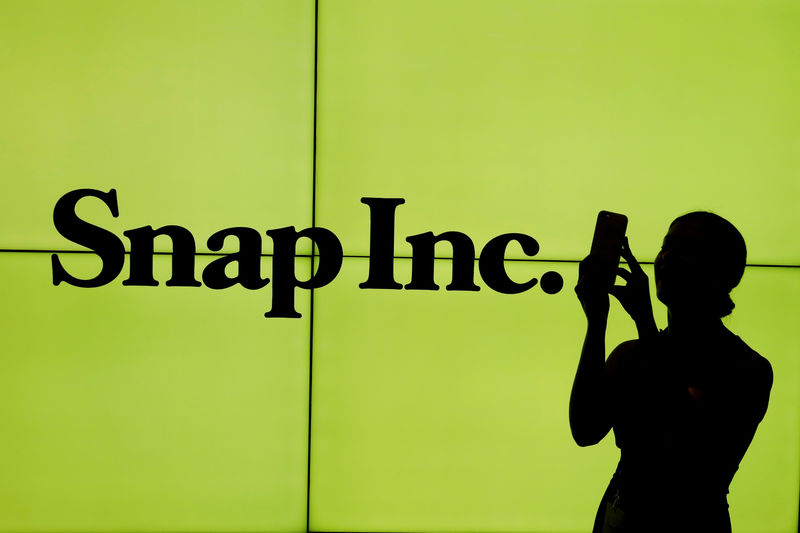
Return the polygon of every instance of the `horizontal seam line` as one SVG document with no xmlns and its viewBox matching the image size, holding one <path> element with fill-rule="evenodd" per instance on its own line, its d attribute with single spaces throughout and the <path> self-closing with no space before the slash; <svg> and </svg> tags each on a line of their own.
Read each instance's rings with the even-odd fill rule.
<svg viewBox="0 0 800 533">
<path fill-rule="evenodd" d="M 33 249 L 0 249 L 0 253 L 46 253 L 69 254 L 96 254 L 96 252 L 87 250 L 55 250 Z M 573 263 L 581 263 L 580 259 L 550 259 L 528 258 L 504 258 L 504 261 L 531 262 L 550 262 Z M 746 264 L 745 267 L 788 268 L 800 268 L 800 265 L 770 264 Z M 226 256 L 233 252 L 195 252 L 195 255 L 202 256 Z M 370 255 L 344 254 L 342 258 L 358 258 L 369 259 Z M 172 255 L 173 252 L 154 251 L 153 255 Z M 311 258 L 311 254 L 295 254 L 295 257 L 302 258 Z M 391 256 L 395 259 L 413 259 L 413 256 Z M 453 257 L 434 257 L 435 260 L 453 260 Z M 653 261 L 638 261 L 639 264 L 653 264 Z M 275 254 L 260 254 L 260 257 L 273 257 Z M 128 256 L 131 252 L 126 250 L 124 253 Z M 475 261 L 480 260 L 476 256 Z"/>
</svg>

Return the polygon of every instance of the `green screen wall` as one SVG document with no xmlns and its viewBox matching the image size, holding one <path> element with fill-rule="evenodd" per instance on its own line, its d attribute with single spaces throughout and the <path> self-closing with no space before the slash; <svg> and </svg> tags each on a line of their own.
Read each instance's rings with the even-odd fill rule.
<svg viewBox="0 0 800 533">
<path fill-rule="evenodd" d="M 574 291 L 578 262 L 587 255 L 598 210 L 626 213 L 630 246 L 653 283 L 652 263 L 671 220 L 690 210 L 711 210 L 734 222 L 748 244 L 748 268 L 732 296 L 737 308 L 723 323 L 772 363 L 775 377 L 769 409 L 729 489 L 734 532 L 796 533 L 800 495 L 800 249 L 797 243 L 800 191 L 800 5 L 791 0 L 680 1 L 355 1 L 7 1 L 0 3 L 0 278 L 0 425 L 0 532 L 206 531 L 587 532 L 619 456 L 611 434 L 595 447 L 579 448 L 569 435 L 568 399 L 585 332 L 585 319 Z M 51 253 L 76 277 L 97 276 L 101 259 L 55 231 L 52 208 L 63 194 L 81 188 L 118 191 L 119 217 L 93 197 L 78 203 L 77 215 L 121 236 L 126 229 L 175 224 L 191 229 L 198 245 L 195 272 L 236 245 L 232 238 L 215 254 L 205 244 L 212 232 L 237 225 L 259 229 L 263 237 L 262 275 L 270 277 L 273 259 L 269 228 L 322 226 L 340 238 L 345 256 L 339 276 L 321 289 L 295 291 L 299 318 L 264 318 L 271 305 L 272 284 L 258 290 L 169 287 L 171 241 L 156 238 L 155 287 L 123 286 L 130 262 L 111 284 L 91 289 L 52 284 Z M 516 232 L 534 236 L 541 248 L 533 259 L 513 244 L 506 253 L 508 275 L 519 283 L 553 270 L 564 278 L 564 289 L 549 295 L 538 286 L 518 295 L 498 294 L 474 274 L 479 291 L 447 291 L 452 265 L 450 246 L 437 246 L 436 291 L 361 289 L 369 268 L 370 214 L 361 197 L 404 198 L 396 213 L 394 278 L 405 285 L 411 278 L 409 234 L 461 231 L 480 249 L 497 234 Z M 606 351 L 637 335 L 633 322 L 612 297 Z M 319 260 L 308 239 L 299 240 L 295 270 L 305 280 Z M 666 309 L 651 292 L 657 324 L 666 327 Z"/>
</svg>

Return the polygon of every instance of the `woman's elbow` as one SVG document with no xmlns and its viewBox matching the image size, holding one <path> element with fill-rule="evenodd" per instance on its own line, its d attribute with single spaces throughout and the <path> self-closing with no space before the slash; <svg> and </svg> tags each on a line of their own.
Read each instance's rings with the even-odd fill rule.
<svg viewBox="0 0 800 533">
<path fill-rule="evenodd" d="M 571 424 L 571 431 L 573 439 L 579 447 L 584 447 L 591 446 L 599 443 L 608 433 L 611 428 L 603 426 L 603 427 L 598 426 L 581 428 Z"/>
<path fill-rule="evenodd" d="M 593 436 L 589 436 L 577 435 L 573 433 L 573 438 L 577 445 L 581 447 L 586 447 L 594 445 L 600 442 L 601 438 L 599 439 Z"/>
</svg>

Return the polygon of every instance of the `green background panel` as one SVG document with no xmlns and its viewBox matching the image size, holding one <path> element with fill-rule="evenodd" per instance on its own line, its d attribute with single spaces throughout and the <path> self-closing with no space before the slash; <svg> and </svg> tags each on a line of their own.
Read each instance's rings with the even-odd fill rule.
<svg viewBox="0 0 800 533">
<path fill-rule="evenodd" d="M 406 198 L 407 204 L 398 208 L 397 254 L 410 255 L 404 236 L 429 231 L 461 230 L 482 245 L 496 234 L 513 231 L 529 233 L 541 242 L 540 259 L 583 258 L 598 210 L 605 209 L 628 214 L 632 246 L 667 230 L 668 222 L 688 210 L 712 210 L 735 222 L 750 246 L 750 263 L 799 264 L 800 254 L 792 228 L 800 227 L 800 214 L 795 204 L 800 194 L 800 54 L 800 4 L 792 0 L 687 0 L 652 2 L 586 0 L 564 2 L 546 0 L 373 2 L 369 0 L 320 1 L 317 222 L 336 231 L 349 254 L 366 254 L 369 234 L 367 208 L 358 202 L 362 196 Z M 638 248 L 642 260 L 653 260 L 658 250 L 656 241 Z"/>
<path fill-rule="evenodd" d="M 310 506 L 312 531 L 516 531 L 567 532 L 588 531 L 619 456 L 611 434 L 595 447 L 581 448 L 572 441 L 568 423 L 569 396 L 585 333 L 585 318 L 573 290 L 578 272 L 576 263 L 508 262 L 511 277 L 520 282 L 554 269 L 565 277 L 565 287 L 555 295 L 544 294 L 538 286 L 520 295 L 497 294 L 478 280 L 480 292 L 365 290 L 356 286 L 367 277 L 367 259 L 347 259 L 336 283 L 315 295 L 315 319 Z M 733 296 L 738 308 L 724 322 L 747 343 L 771 361 L 776 376 L 769 411 L 731 486 L 730 502 L 735 531 L 786 533 L 796 531 L 800 437 L 797 398 L 800 393 L 799 349 L 794 322 L 800 311 L 800 278 L 794 269 L 749 268 Z M 613 297 L 605 352 L 636 335 L 634 324 Z M 396 280 L 403 283 L 410 279 L 410 260 L 396 260 Z M 440 259 L 437 263 L 437 284 L 449 283 L 450 261 Z M 666 328 L 666 308 L 653 297 L 657 323 Z M 652 281 L 652 267 L 644 267 Z"/>
<path fill-rule="evenodd" d="M 739 286 L 730 294 L 736 307 L 730 316 L 723 319 L 729 329 L 741 337 L 748 345 L 770 361 L 775 376 L 767 413 L 731 484 L 729 500 L 734 532 L 796 532 L 798 525 L 798 503 L 800 499 L 800 423 L 800 339 L 797 334 L 797 318 L 800 314 L 800 270 L 793 268 L 767 268 L 747 268 Z"/>
<path fill-rule="evenodd" d="M 52 284 L 49 253 L 4 253 L 0 255 L 3 303 L 0 316 L 4 355 L 0 360 L 0 422 L 4 431 L 0 451 L 0 531 L 305 531 L 307 467 L 309 331 L 307 291 L 298 291 L 297 306 L 304 319 L 265 319 L 271 288 L 250 292 L 238 286 L 222 291 L 190 287 L 166 287 L 170 258 L 156 257 L 156 278 L 163 281 L 159 287 L 125 287 L 119 279 L 103 287 L 88 289 Z M 60 254 L 70 271 L 93 272 L 92 257 L 83 254 Z M 298 269 L 308 270 L 310 260 L 298 259 Z M 197 259 L 198 269 L 211 259 Z M 265 257 L 262 268 L 269 269 L 271 260 Z"/>
<path fill-rule="evenodd" d="M 191 229 L 203 250 L 208 236 L 223 227 L 248 226 L 263 230 L 293 225 L 301 229 L 311 225 L 314 23 L 314 2 L 307 0 L 235 0 L 227 2 L 208 0 L 145 0 L 137 1 L 4 1 L 0 6 L 0 171 L 5 187 L 0 203 L 0 248 L 83 249 L 57 234 L 51 221 L 54 204 L 65 192 L 81 188 L 118 191 L 120 217 L 115 220 L 101 202 L 92 198 L 79 205 L 81 216 L 118 234 L 125 228 L 177 224 Z M 309 243 L 302 243 L 303 253 L 310 253 Z M 265 250 L 271 250 L 271 240 L 265 240 Z"/>
</svg>

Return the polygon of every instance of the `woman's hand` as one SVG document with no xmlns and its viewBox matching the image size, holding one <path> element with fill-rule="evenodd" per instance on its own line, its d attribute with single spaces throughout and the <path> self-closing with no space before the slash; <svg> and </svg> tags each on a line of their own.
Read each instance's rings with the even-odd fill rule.
<svg viewBox="0 0 800 533">
<path fill-rule="evenodd" d="M 589 323 L 599 323 L 606 324 L 609 310 L 608 281 L 608 271 L 603 266 L 599 258 L 590 254 L 580 262 L 578 280 L 575 291 L 580 301 Z"/>
<path fill-rule="evenodd" d="M 647 329 L 649 334 L 655 326 L 649 288 L 649 279 L 630 250 L 626 236 L 623 242 L 621 255 L 627 262 L 630 271 L 618 267 L 617 274 L 627 281 L 626 285 L 614 285 L 608 291 L 616 297 L 625 310 L 632 318 L 640 330 Z"/>
</svg>

